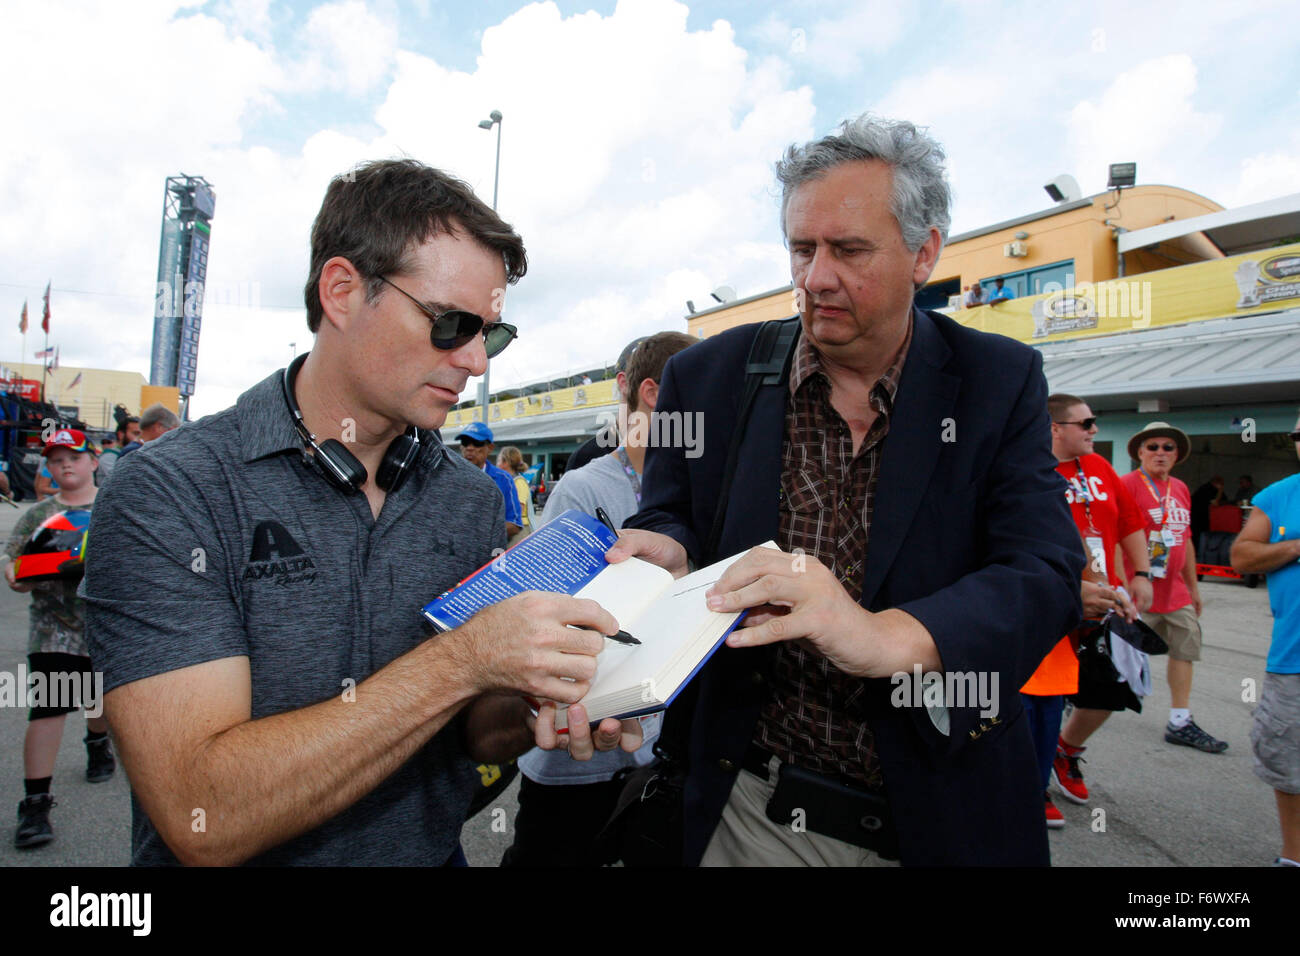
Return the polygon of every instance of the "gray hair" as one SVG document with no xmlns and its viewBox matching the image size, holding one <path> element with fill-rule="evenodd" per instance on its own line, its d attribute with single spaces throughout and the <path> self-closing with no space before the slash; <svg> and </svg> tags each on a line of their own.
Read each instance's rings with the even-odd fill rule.
<svg viewBox="0 0 1300 956">
<path fill-rule="evenodd" d="M 908 121 L 885 119 L 865 112 L 856 119 L 843 121 L 838 132 L 802 146 L 791 145 L 776 166 L 777 177 L 783 187 L 781 214 L 782 233 L 786 235 L 786 212 L 790 196 L 798 186 L 822 176 L 830 169 L 847 162 L 879 159 L 893 169 L 891 211 L 899 225 L 905 245 L 915 253 L 925 242 L 932 227 L 939 230 L 942 240 L 946 242 L 951 221 L 950 210 L 951 195 L 944 168 L 945 152 L 942 145 Z"/>
<path fill-rule="evenodd" d="M 160 403 L 156 403 L 144 410 L 141 414 L 139 422 L 142 431 L 162 423 L 168 431 L 180 427 L 181 421 L 177 415 Z"/>
</svg>

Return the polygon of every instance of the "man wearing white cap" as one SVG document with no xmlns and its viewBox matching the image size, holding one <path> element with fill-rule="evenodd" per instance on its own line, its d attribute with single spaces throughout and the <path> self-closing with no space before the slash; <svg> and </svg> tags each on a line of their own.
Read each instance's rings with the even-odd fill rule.
<svg viewBox="0 0 1300 956">
<path fill-rule="evenodd" d="M 1146 533 L 1154 597 L 1150 609 L 1141 616 L 1169 645 L 1167 675 L 1171 697 L 1171 710 L 1164 737 L 1167 742 L 1192 747 L 1208 753 L 1222 753 L 1229 744 L 1213 737 L 1195 724 L 1189 708 L 1194 662 L 1199 661 L 1202 635 L 1198 619 L 1203 608 L 1196 578 L 1196 559 L 1191 534 L 1191 495 L 1185 483 L 1171 475 L 1172 468 L 1190 457 L 1189 436 L 1176 427 L 1157 420 L 1130 438 L 1127 451 L 1141 466 L 1120 478 L 1140 507 L 1146 521 Z"/>
</svg>

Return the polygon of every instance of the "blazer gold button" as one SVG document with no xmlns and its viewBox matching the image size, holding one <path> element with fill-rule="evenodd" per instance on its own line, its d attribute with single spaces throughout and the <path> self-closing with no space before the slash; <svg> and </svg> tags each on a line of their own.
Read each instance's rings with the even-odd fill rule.
<svg viewBox="0 0 1300 956">
<path fill-rule="evenodd" d="M 719 766 L 721 770 L 727 773 L 733 773 L 737 772 L 737 767 L 733 762 L 726 758 L 722 758 L 719 762 Z"/>
<path fill-rule="evenodd" d="M 767 681 L 761 671 L 756 670 L 751 673 L 751 682 L 757 686 L 763 686 Z"/>
</svg>

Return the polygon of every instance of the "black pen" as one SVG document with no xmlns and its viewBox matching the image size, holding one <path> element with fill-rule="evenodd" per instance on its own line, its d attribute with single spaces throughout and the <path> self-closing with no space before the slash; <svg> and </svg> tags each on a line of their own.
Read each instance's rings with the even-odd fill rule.
<svg viewBox="0 0 1300 956">
<path fill-rule="evenodd" d="M 605 635 L 607 639 L 626 645 L 639 645 L 642 643 L 624 630 L 619 630 L 616 635 Z M 596 516 L 617 538 L 619 535 L 617 530 L 602 507 L 598 506 L 595 508 Z"/>
<path fill-rule="evenodd" d="M 610 531 L 614 533 L 615 537 L 619 537 L 618 531 L 602 507 L 598 506 L 595 508 L 596 516 Z"/>
</svg>

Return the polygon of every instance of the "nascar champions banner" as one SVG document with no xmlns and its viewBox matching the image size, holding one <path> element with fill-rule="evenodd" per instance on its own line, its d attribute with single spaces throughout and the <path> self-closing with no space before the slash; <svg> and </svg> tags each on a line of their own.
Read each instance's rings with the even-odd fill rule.
<svg viewBox="0 0 1300 956">
<path fill-rule="evenodd" d="M 952 318 L 975 329 L 1003 334 L 1031 344 L 1118 333 L 1133 330 L 1300 307 L 1300 242 L 1290 245 L 1092 284 L 1082 283 L 1073 288 L 959 311 Z"/>
<path fill-rule="evenodd" d="M 554 390 L 517 399 L 507 399 L 492 403 L 489 410 L 489 425 L 497 422 L 581 408 L 615 404 L 621 399 L 615 378 L 585 385 Z M 447 428 L 465 426 L 475 420 L 481 420 L 480 409 L 476 406 L 461 409 L 450 412 L 442 429 L 444 434 L 451 434 Z"/>
</svg>

